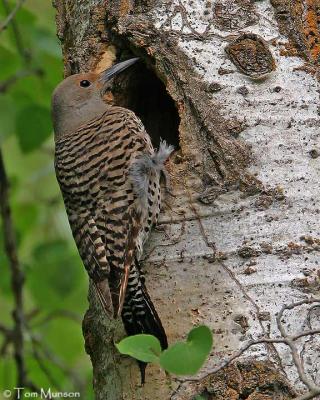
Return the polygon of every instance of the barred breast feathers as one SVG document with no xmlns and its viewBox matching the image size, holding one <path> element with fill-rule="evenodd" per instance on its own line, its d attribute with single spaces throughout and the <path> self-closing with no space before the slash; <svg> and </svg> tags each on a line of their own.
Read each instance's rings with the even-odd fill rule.
<svg viewBox="0 0 320 400">
<path fill-rule="evenodd" d="M 159 175 L 162 171 L 165 172 L 165 168 L 164 164 L 167 159 L 175 148 L 172 145 L 168 145 L 165 140 L 161 140 L 160 145 L 158 150 L 152 154 L 145 154 L 135 160 L 130 167 L 129 174 L 130 179 L 132 183 L 133 189 L 135 194 L 139 200 L 140 205 L 143 210 L 147 208 L 148 195 L 149 183 L 149 179 L 152 171 Z"/>
</svg>

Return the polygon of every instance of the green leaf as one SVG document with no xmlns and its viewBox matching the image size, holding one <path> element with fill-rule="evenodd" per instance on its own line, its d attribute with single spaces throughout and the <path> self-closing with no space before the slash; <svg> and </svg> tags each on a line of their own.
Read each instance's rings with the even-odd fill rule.
<svg viewBox="0 0 320 400">
<path fill-rule="evenodd" d="M 17 114 L 16 121 L 16 131 L 18 138 L 20 146 L 23 152 L 27 153 L 35 149 L 40 146 L 51 133 L 52 128 L 51 125 L 50 113 L 48 109 L 38 105 L 32 103 L 32 105 L 23 107 Z"/>
<path fill-rule="evenodd" d="M 31 27 L 33 28 L 37 19 L 37 15 L 25 7 L 21 7 L 16 15 L 15 19 L 16 23 L 20 26 L 27 27 Z"/>
<path fill-rule="evenodd" d="M 15 132 L 15 125 L 14 121 L 16 116 L 16 105 L 10 95 L 4 94 L 0 96 L 0 122 L 1 120 L 0 129 L 0 143 L 1 145 L 5 138 L 9 136 Z"/>
<path fill-rule="evenodd" d="M 83 267 L 79 264 L 77 255 L 71 252 L 66 242 L 60 240 L 56 240 L 51 242 L 46 242 L 36 247 L 33 253 L 33 261 L 27 271 L 28 275 L 27 286 L 34 300 L 41 305 L 41 309 L 50 309 L 65 306 L 68 298 L 78 287 L 81 276 L 84 272 Z"/>
<path fill-rule="evenodd" d="M 191 330 L 188 335 L 186 343 L 180 342 L 173 345 L 163 352 L 160 357 L 160 364 L 162 368 L 171 373 L 178 375 L 193 375 L 197 373 L 206 360 L 211 350 L 213 342 L 212 334 L 209 328 L 205 326 L 200 326 Z"/>
<path fill-rule="evenodd" d="M 1 63 L 0 76 L 1 80 L 4 80 L 10 78 L 8 77 L 13 75 L 14 71 L 18 69 L 20 65 L 20 62 L 18 54 L 17 54 L 12 51 L 7 49 L 1 45 L 0 46 L 0 57 Z"/>
<path fill-rule="evenodd" d="M 142 334 L 130 336 L 120 341 L 116 346 L 120 353 L 128 355 L 141 361 L 159 363 L 159 356 L 161 352 L 161 348 L 160 343 L 158 339 L 152 335 Z"/>
<path fill-rule="evenodd" d="M 37 218 L 39 213 L 39 208 L 35 204 L 22 202 L 13 206 L 13 210 L 16 229 L 18 230 L 19 234 L 23 236 L 30 230 L 39 222 Z"/>
<path fill-rule="evenodd" d="M 37 47 L 36 49 L 37 53 L 40 51 L 44 51 L 44 52 L 56 57 L 60 57 L 60 63 L 62 56 L 58 38 L 54 35 L 48 30 L 37 26 L 33 29 L 32 34 L 34 43 L 37 43 Z"/>
</svg>

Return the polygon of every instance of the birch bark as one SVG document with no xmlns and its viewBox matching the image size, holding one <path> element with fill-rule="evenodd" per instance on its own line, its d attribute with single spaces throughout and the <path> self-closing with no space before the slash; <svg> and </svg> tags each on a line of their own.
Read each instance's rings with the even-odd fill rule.
<svg viewBox="0 0 320 400">
<path fill-rule="evenodd" d="M 168 94 L 174 100 L 180 119 L 179 131 L 180 147 L 168 165 L 175 197 L 166 199 L 159 230 L 154 232 L 146 250 L 145 268 L 147 285 L 168 334 L 170 343 L 183 338 L 193 325 L 206 324 L 214 331 L 214 350 L 203 372 L 208 371 L 235 352 L 249 339 L 280 336 L 275 318 L 282 305 L 319 295 L 320 275 L 318 260 L 320 245 L 319 208 L 319 101 L 318 84 L 320 7 L 318 0 L 218 0 L 214 1 L 192 0 L 56 0 L 58 35 L 62 43 L 66 74 L 107 68 L 118 56 L 134 53 L 164 83 Z M 93 364 L 96 399 L 193 399 L 197 393 L 209 399 L 290 399 L 303 390 L 288 348 L 283 345 L 262 345 L 253 347 L 242 355 L 241 362 L 200 382 L 180 384 L 176 379 L 169 380 L 157 367 L 147 366 L 147 385 L 139 387 L 139 376 L 135 361 L 118 355 L 112 343 L 124 335 L 120 321 L 110 322 L 105 319 L 93 295 L 89 295 L 90 307 L 84 320 L 85 345 Z M 319 329 L 319 308 L 302 306 L 285 313 L 283 323 L 292 335 L 306 328 Z M 320 385 L 319 336 L 299 341 L 306 372 Z"/>
</svg>

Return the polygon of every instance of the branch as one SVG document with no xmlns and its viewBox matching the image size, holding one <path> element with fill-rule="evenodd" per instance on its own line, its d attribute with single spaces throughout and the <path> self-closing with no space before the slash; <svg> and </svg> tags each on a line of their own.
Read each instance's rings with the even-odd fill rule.
<svg viewBox="0 0 320 400">
<path fill-rule="evenodd" d="M 14 322 L 14 326 L 12 330 L 12 340 L 14 348 L 14 355 L 17 371 L 17 385 L 22 387 L 29 386 L 26 374 L 26 369 L 24 359 L 24 317 L 23 296 L 24 274 L 18 259 L 16 238 L 14 230 L 9 201 L 9 185 L 4 163 L 1 150 L 0 148 L 0 211 L 2 219 L 3 234 L 5 251 L 8 259 L 11 272 L 11 285 L 14 298 L 14 308 L 12 314 Z"/>
<path fill-rule="evenodd" d="M 68 376 L 69 380 L 73 382 L 73 386 L 77 388 L 79 392 L 83 391 L 86 384 L 78 375 L 77 371 L 67 366 L 64 361 L 52 352 L 45 343 L 41 339 L 31 332 L 29 332 L 30 337 L 32 346 L 32 351 L 35 358 L 40 368 L 54 387 L 59 390 L 61 390 L 59 383 L 55 379 L 48 368 L 45 364 L 46 360 L 47 361 L 59 368 L 64 375 Z"/>
<path fill-rule="evenodd" d="M 307 331 L 297 333 L 296 335 L 288 335 L 285 330 L 281 321 L 283 315 L 286 310 L 291 310 L 299 306 L 309 304 L 320 303 L 320 299 L 311 298 L 287 305 L 284 305 L 276 317 L 277 326 L 281 334 L 282 338 L 266 338 L 264 337 L 256 340 L 252 340 L 248 342 L 239 350 L 228 359 L 224 361 L 218 366 L 210 370 L 206 373 L 196 378 L 190 378 L 183 380 L 177 380 L 181 382 L 170 398 L 172 399 L 179 390 L 184 382 L 198 382 L 218 372 L 229 365 L 243 354 L 247 350 L 253 346 L 258 345 L 272 343 L 272 344 L 281 343 L 287 345 L 291 351 L 291 355 L 297 370 L 300 379 L 308 389 L 308 392 L 296 398 L 295 400 L 307 400 L 312 399 L 319 395 L 320 395 L 320 386 L 317 385 L 312 381 L 308 379 L 304 371 L 302 361 L 298 354 L 295 342 L 297 340 L 307 336 L 312 336 L 320 334 L 320 329 L 311 329 Z"/>
<path fill-rule="evenodd" d="M 31 335 L 32 349 L 32 353 L 34 357 L 37 362 L 39 367 L 47 378 L 51 385 L 55 388 L 61 391 L 61 387 L 58 382 L 52 374 L 50 370 L 47 366 L 44 359 L 42 359 L 41 355 L 36 346 L 36 342 Z"/>
<path fill-rule="evenodd" d="M 1 82 L 0 83 L 0 93 L 4 93 L 13 85 L 20 79 L 25 77 L 34 75 L 41 76 L 43 75 L 43 71 L 41 69 L 37 68 L 38 69 L 23 69 L 18 71 L 13 75 L 7 79 Z"/>
<path fill-rule="evenodd" d="M 0 324 L 0 333 L 1 333 L 5 336 L 7 337 L 11 335 L 12 333 L 11 329 L 10 329 L 4 325 L 2 324 Z"/>
<path fill-rule="evenodd" d="M 9 21 L 10 25 L 12 28 L 17 48 L 19 53 L 23 59 L 25 64 L 27 65 L 29 64 L 31 59 L 30 54 L 30 52 L 26 49 L 24 47 L 22 39 L 22 36 L 18 27 L 13 17 L 11 17 Z M 3 7 L 7 15 L 7 19 L 8 18 L 14 10 L 10 11 L 9 3 L 8 0 L 2 0 Z"/>
<path fill-rule="evenodd" d="M 66 318 L 74 321 L 78 323 L 81 323 L 81 317 L 76 313 L 69 310 L 59 309 L 61 310 L 55 310 L 51 312 L 47 315 L 43 317 L 40 321 L 34 322 L 33 324 L 29 324 L 34 328 L 46 324 L 52 320 L 59 317 L 64 318 Z"/>
<path fill-rule="evenodd" d="M 15 8 L 11 11 L 7 17 L 0 25 L 0 33 L 8 27 L 8 26 L 14 18 L 16 14 L 21 7 L 25 1 L 26 0 L 21 0 L 17 1 Z"/>
<path fill-rule="evenodd" d="M 300 380 L 302 381 L 311 392 L 316 392 L 316 394 L 320 394 L 320 387 L 314 384 L 314 382 L 308 379 L 306 375 L 294 341 L 299 338 L 304 336 L 302 332 L 295 337 L 290 337 L 286 332 L 281 320 L 285 311 L 287 310 L 291 310 L 296 307 L 307 304 L 320 303 L 320 299 L 314 299 L 312 298 L 293 303 L 290 305 L 284 305 L 281 309 L 276 318 L 277 325 L 280 332 L 283 338 L 286 338 L 286 343 L 290 348 L 293 360 L 298 372 Z M 317 330 L 313 332 L 320 333 Z"/>
<path fill-rule="evenodd" d="M 12 343 L 14 338 L 14 334 L 13 330 L 2 324 L 0 324 L 0 333 L 3 335 L 4 339 L 0 349 L 0 356 L 4 356 L 6 353 L 8 345 Z"/>
</svg>

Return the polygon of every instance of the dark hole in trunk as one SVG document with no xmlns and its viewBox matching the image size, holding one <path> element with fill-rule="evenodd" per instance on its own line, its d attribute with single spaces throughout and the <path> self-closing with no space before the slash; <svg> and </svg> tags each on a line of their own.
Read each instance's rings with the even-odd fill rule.
<svg viewBox="0 0 320 400">
<path fill-rule="evenodd" d="M 149 69 L 141 61 L 126 71 L 124 74 L 120 74 L 115 83 L 114 88 L 114 95 L 116 104 L 131 110 L 141 119 L 151 139 L 154 146 L 158 147 L 161 138 L 174 146 L 176 151 L 179 147 L 179 127 L 180 119 L 174 102 L 167 92 L 164 83 Z"/>
</svg>

